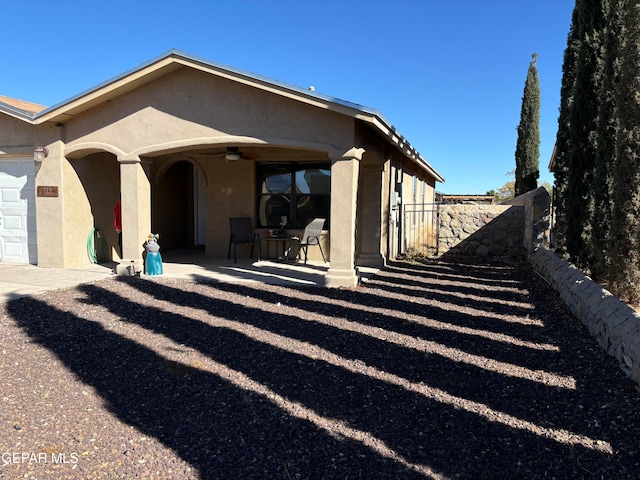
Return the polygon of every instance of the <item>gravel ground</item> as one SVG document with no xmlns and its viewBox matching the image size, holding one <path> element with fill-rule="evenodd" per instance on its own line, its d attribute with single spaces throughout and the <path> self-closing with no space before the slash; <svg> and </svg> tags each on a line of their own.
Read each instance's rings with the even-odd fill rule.
<svg viewBox="0 0 640 480">
<path fill-rule="evenodd" d="M 1 307 L 0 318 L 0 478 L 73 479 L 391 479 L 640 478 L 640 393 L 528 265 L 443 260 L 426 264 L 394 263 L 363 286 L 350 290 L 303 288 L 249 284 L 218 284 L 166 279 L 111 278 L 94 284 L 13 301 Z"/>
</svg>

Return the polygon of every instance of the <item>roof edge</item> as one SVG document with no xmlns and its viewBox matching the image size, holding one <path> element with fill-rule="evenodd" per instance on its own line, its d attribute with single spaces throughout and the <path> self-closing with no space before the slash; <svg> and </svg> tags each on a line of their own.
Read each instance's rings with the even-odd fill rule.
<svg viewBox="0 0 640 480">
<path fill-rule="evenodd" d="M 88 97 L 107 87 L 123 80 L 156 64 L 172 59 L 187 66 L 196 64 L 205 69 L 214 70 L 226 75 L 251 83 L 283 91 L 306 99 L 312 102 L 320 102 L 326 105 L 333 105 L 339 107 L 340 112 L 370 124 L 384 135 L 390 142 L 432 174 L 437 181 L 444 183 L 444 179 L 396 129 L 378 110 L 307 89 L 301 87 L 220 63 L 214 62 L 199 56 L 193 55 L 177 49 L 172 49 L 164 53 L 61 102 L 47 108 L 35 114 L 27 115 L 25 119 L 33 122 L 46 121 L 46 117 L 59 110 L 63 110 L 65 106 L 70 106 L 84 97 Z"/>
<path fill-rule="evenodd" d="M 110 78 L 73 96 L 51 106 L 34 115 L 34 120 L 38 120 L 39 118 L 47 115 L 54 111 L 62 108 L 80 99 L 98 91 L 125 78 L 151 66 L 152 65 L 170 57 L 174 50 L 170 50 L 170 51 L 149 60 L 116 76 Z"/>
<path fill-rule="evenodd" d="M 18 119 L 29 122 L 29 123 L 33 123 L 35 115 L 34 113 L 15 107 L 4 102 L 0 101 L 0 112 L 4 113 Z"/>
</svg>

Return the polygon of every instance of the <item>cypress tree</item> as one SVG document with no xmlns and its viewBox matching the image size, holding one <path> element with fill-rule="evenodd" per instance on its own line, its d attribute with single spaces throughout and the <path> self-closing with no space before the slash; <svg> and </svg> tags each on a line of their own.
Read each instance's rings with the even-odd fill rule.
<svg viewBox="0 0 640 480">
<path fill-rule="evenodd" d="M 539 79 L 536 64 L 538 54 L 534 53 L 528 69 L 522 101 L 521 114 L 515 155 L 516 163 L 515 188 L 515 196 L 521 195 L 536 188 L 539 175 L 540 137 L 540 90 Z"/>
<path fill-rule="evenodd" d="M 612 224 L 611 247 L 612 263 L 616 267 L 610 272 L 611 289 L 622 299 L 634 304 L 640 303 L 640 121 L 640 43 L 640 5 L 634 0 L 620 0 L 620 10 L 622 14 L 622 25 L 624 30 L 621 39 L 620 77 L 616 92 L 616 114 L 619 120 L 613 176 L 614 184 L 614 211 Z"/>
<path fill-rule="evenodd" d="M 555 219 L 553 231 L 557 253 L 567 254 L 567 208 L 569 157 L 571 146 L 569 131 L 577 62 L 580 45 L 580 40 L 578 36 L 577 19 L 577 8 L 574 8 L 571 25 L 563 60 L 558 127 L 554 152 L 554 180 L 555 185 L 554 198 L 554 213 Z"/>
<path fill-rule="evenodd" d="M 602 10 L 601 0 L 577 0 L 576 5 L 578 13 L 578 35 L 580 42 L 573 96 L 573 102 L 570 114 L 569 131 L 571 145 L 568 162 L 568 188 L 566 217 L 567 223 L 567 249 L 572 260 L 580 267 L 589 266 L 592 260 L 592 228 L 591 221 L 594 209 L 593 183 L 597 145 L 597 133 L 599 106 L 599 98 L 602 81 L 602 53 L 604 18 Z"/>
<path fill-rule="evenodd" d="M 616 139 L 618 127 L 618 121 L 615 109 L 615 98 L 620 69 L 619 52 L 619 45 L 622 34 L 621 17 L 618 0 L 603 0 L 603 8 L 606 19 L 605 32 L 605 42 L 602 89 L 600 95 L 600 107 L 598 121 L 598 131 L 596 157 L 593 186 L 594 192 L 594 208 L 592 220 L 593 230 L 592 240 L 594 257 L 591 266 L 592 275 L 598 279 L 606 279 L 611 265 L 610 258 L 610 245 L 611 225 L 613 216 L 614 200 L 613 172 L 616 153 Z"/>
</svg>

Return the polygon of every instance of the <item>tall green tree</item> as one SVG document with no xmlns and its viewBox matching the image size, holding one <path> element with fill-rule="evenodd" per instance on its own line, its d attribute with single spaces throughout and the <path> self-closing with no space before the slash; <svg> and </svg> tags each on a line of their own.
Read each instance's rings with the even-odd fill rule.
<svg viewBox="0 0 640 480">
<path fill-rule="evenodd" d="M 567 204 L 569 169 L 569 153 L 571 149 L 571 144 L 569 131 L 578 55 L 580 48 L 580 40 L 578 34 L 578 24 L 577 8 L 574 8 L 571 25 L 564 54 L 560 98 L 560 105 L 558 121 L 558 127 L 554 152 L 554 182 L 555 186 L 554 203 L 555 222 L 553 231 L 557 252 L 563 254 L 567 254 Z"/>
<path fill-rule="evenodd" d="M 604 29 L 605 21 L 601 0 L 576 0 L 576 6 L 578 17 L 578 35 L 580 43 L 569 123 L 570 146 L 568 164 L 568 187 L 566 220 L 567 224 L 567 249 L 573 262 L 582 267 L 589 266 L 593 258 L 592 247 L 592 229 L 591 220 L 594 212 L 593 183 L 597 145 L 597 133 L 600 95 L 602 82 L 602 64 Z"/>
<path fill-rule="evenodd" d="M 618 0 L 602 0 L 605 17 L 605 39 L 602 89 L 600 93 L 597 144 L 593 185 L 594 199 L 594 210 L 591 222 L 593 230 L 592 241 L 593 259 L 590 266 L 592 275 L 597 279 L 607 279 L 611 266 L 610 243 L 614 204 L 614 194 L 613 175 L 616 153 L 616 140 L 618 129 L 618 119 L 615 106 L 616 90 L 620 72 L 620 40 L 623 36 L 622 17 Z"/>
<path fill-rule="evenodd" d="M 616 115 L 619 121 L 613 175 L 614 185 L 614 211 L 612 224 L 611 247 L 612 264 L 616 267 L 611 270 L 610 281 L 612 290 L 622 299 L 635 304 L 640 303 L 640 77 L 640 5 L 634 0 L 620 0 L 620 8 L 624 32 L 621 38 L 621 54 L 620 77 L 616 92 Z"/>
<path fill-rule="evenodd" d="M 540 137 L 540 84 L 536 64 L 538 54 L 534 53 L 528 69 L 522 101 L 521 113 L 515 156 L 516 161 L 515 192 L 516 196 L 523 194 L 536 188 L 539 175 Z"/>
</svg>

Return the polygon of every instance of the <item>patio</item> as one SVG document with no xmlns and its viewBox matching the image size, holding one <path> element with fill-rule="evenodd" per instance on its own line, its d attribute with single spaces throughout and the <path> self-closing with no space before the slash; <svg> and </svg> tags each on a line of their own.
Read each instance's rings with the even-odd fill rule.
<svg viewBox="0 0 640 480">
<path fill-rule="evenodd" d="M 179 279 L 204 280 L 219 282 L 235 283 L 256 282 L 273 285 L 323 286 L 325 276 L 330 266 L 330 262 L 310 261 L 305 265 L 303 261 L 286 261 L 275 259 L 264 259 L 260 260 L 248 258 L 245 254 L 239 255 L 237 263 L 230 260 L 220 258 L 210 259 L 206 258 L 202 249 L 179 249 L 163 253 L 163 263 L 164 269 L 162 277 Z M 358 267 L 362 281 L 374 276 L 378 269 L 367 267 Z M 161 277 L 145 276 L 145 278 L 152 279 Z"/>
<path fill-rule="evenodd" d="M 271 285 L 302 286 L 323 286 L 325 276 L 329 268 L 329 263 L 309 261 L 306 266 L 302 261 L 294 262 L 286 262 L 275 260 L 257 260 L 238 256 L 238 263 L 225 259 L 207 259 L 201 249 L 180 249 L 163 253 L 163 276 L 141 276 L 152 281 L 161 281 L 168 278 L 209 282 L 242 283 L 259 283 Z M 0 303 L 52 290 L 70 288 L 83 284 L 88 284 L 112 276 L 116 263 L 93 264 L 73 269 L 64 269 L 0 262 Z M 365 281 L 375 275 L 378 269 L 366 267 L 359 268 L 361 281 Z"/>
</svg>

